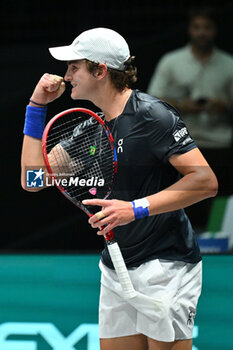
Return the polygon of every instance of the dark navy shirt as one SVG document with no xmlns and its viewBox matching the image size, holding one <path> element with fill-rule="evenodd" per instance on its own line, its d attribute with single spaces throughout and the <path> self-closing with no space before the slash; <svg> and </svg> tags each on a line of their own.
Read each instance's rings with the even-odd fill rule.
<svg viewBox="0 0 233 350">
<path fill-rule="evenodd" d="M 159 192 L 173 184 L 180 179 L 181 175 L 169 162 L 169 158 L 174 154 L 183 154 L 195 148 L 195 144 L 188 132 L 179 114 L 173 107 L 157 98 L 134 89 L 122 114 L 116 118 L 106 123 L 112 132 L 117 150 L 118 162 L 118 171 L 114 184 L 111 198 L 132 201 Z M 196 237 L 189 220 L 183 209 L 143 218 L 126 225 L 115 228 L 114 232 L 127 266 L 135 267 L 147 261 L 157 258 L 195 263 L 201 260 L 200 253 Z M 102 254 L 102 262 L 109 267 L 114 268 L 106 246 Z"/>
</svg>

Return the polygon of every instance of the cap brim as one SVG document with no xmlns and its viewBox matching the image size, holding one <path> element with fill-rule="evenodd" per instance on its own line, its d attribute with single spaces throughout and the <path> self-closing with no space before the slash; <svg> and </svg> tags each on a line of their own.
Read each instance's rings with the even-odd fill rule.
<svg viewBox="0 0 233 350">
<path fill-rule="evenodd" d="M 50 54 L 56 59 L 62 61 L 69 61 L 82 59 L 86 58 L 74 52 L 72 47 L 70 44 L 69 46 L 65 46 L 55 47 L 49 48 Z"/>
</svg>

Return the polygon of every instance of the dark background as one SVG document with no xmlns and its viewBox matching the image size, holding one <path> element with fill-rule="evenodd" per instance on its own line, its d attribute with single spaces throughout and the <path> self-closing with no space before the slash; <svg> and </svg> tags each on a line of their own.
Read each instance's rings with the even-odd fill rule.
<svg viewBox="0 0 233 350">
<path fill-rule="evenodd" d="M 188 39 L 186 32 L 187 18 L 187 10 L 193 2 L 181 1 L 78 1 L 59 2 L 55 1 L 18 1 L 9 0 L 0 2 L 0 13 L 1 107 L 1 176 L 1 214 L 2 215 L 0 249 L 4 253 L 26 251 L 83 251 L 101 249 L 103 245 L 103 239 L 97 236 L 87 223 L 87 216 L 62 196 L 59 191 L 53 188 L 36 193 L 29 193 L 22 190 L 20 184 L 20 159 L 25 109 L 27 103 L 37 82 L 43 73 L 47 72 L 63 76 L 66 68 L 64 63 L 53 60 L 48 51 L 47 47 L 70 44 L 76 36 L 85 30 L 95 27 L 108 27 L 117 31 L 125 37 L 131 49 L 131 54 L 136 55 L 136 65 L 138 69 L 138 80 L 135 87 L 145 91 L 158 59 L 165 53 L 185 44 Z M 232 38 L 232 27 L 233 1 L 211 1 L 210 4 L 215 4 L 218 8 L 219 31 L 217 41 L 218 47 L 233 54 Z M 75 106 L 97 109 L 85 101 L 72 101 L 69 96 L 69 86 L 62 97 L 49 106 L 48 119 L 62 110 Z M 195 3 L 204 4 L 200 1 Z"/>
</svg>

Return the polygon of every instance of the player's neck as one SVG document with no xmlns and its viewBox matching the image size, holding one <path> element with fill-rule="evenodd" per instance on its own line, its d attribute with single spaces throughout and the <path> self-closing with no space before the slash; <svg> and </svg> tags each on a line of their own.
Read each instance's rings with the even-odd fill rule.
<svg viewBox="0 0 233 350">
<path fill-rule="evenodd" d="M 96 102 L 95 103 L 103 112 L 107 121 L 109 121 L 117 117 L 122 114 L 129 98 L 132 92 L 132 90 L 128 88 L 126 88 L 121 92 L 115 89 L 106 89 L 105 94 L 104 91 L 103 91 Z"/>
</svg>

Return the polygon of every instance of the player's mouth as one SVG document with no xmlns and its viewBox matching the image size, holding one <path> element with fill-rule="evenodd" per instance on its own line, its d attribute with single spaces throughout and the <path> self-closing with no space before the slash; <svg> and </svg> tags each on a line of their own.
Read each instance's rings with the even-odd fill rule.
<svg viewBox="0 0 233 350">
<path fill-rule="evenodd" d="M 70 84 L 72 85 L 72 89 L 71 92 L 74 92 L 76 90 L 77 84 Z"/>
</svg>

